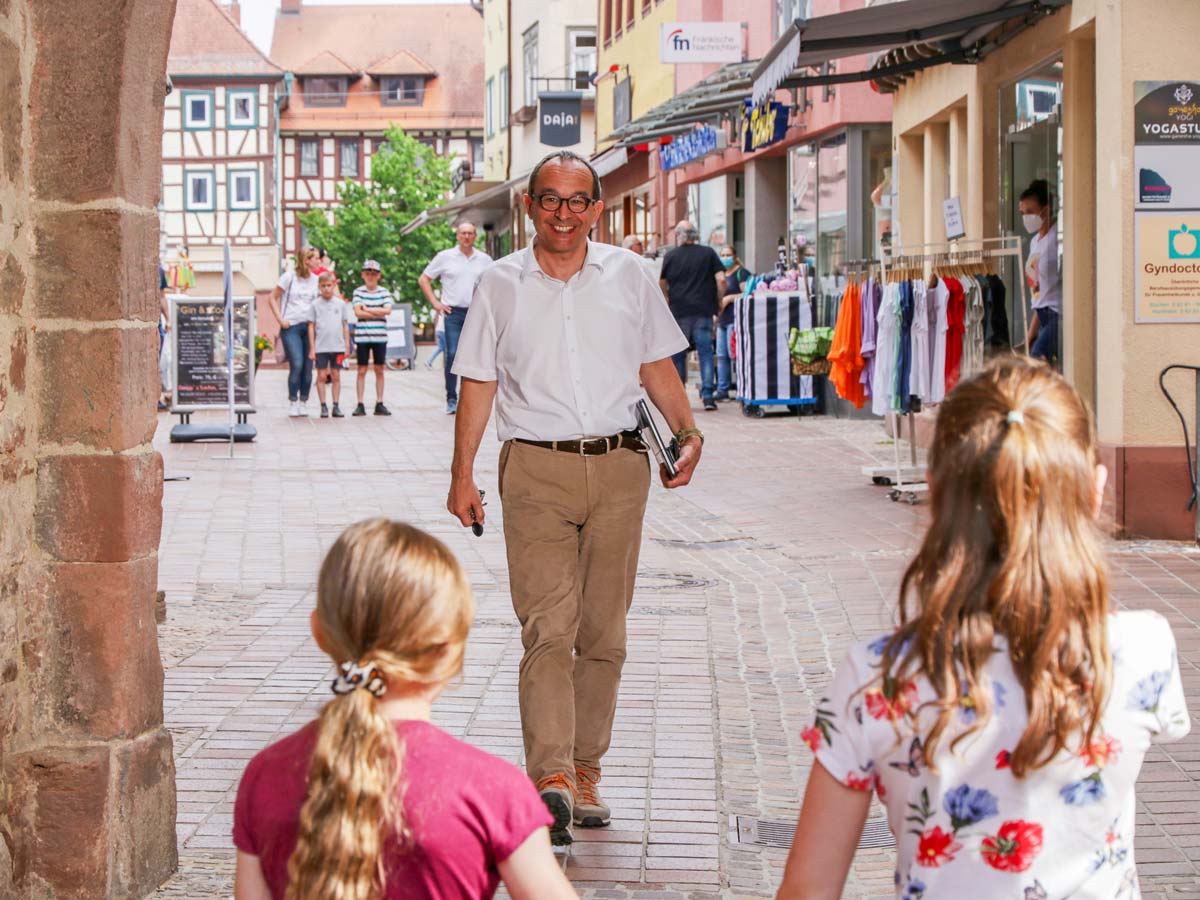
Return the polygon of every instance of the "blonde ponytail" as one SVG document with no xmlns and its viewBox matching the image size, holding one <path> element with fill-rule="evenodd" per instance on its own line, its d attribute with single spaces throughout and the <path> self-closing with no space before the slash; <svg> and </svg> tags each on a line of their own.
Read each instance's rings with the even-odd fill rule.
<svg viewBox="0 0 1200 900">
<path fill-rule="evenodd" d="M 371 900 L 382 895 L 386 882 L 385 847 L 409 838 L 403 812 L 403 752 L 392 721 L 381 711 L 380 700 L 367 688 L 374 685 L 384 697 L 400 688 L 442 684 L 460 673 L 474 605 L 467 580 L 456 559 L 441 542 L 409 525 L 377 518 L 349 527 L 325 557 L 318 582 L 317 621 L 324 645 L 337 664 L 372 665 L 381 685 L 368 678 L 356 689 L 335 688 L 336 697 L 325 706 L 319 719 L 318 737 L 308 770 L 308 791 L 300 816 L 296 848 L 289 859 L 286 900 Z"/>
</svg>

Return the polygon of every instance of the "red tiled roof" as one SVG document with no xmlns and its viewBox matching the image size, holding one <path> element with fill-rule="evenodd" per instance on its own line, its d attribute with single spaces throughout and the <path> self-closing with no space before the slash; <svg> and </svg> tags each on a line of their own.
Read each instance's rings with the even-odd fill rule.
<svg viewBox="0 0 1200 900">
<path fill-rule="evenodd" d="M 356 77 L 360 75 L 360 71 L 356 69 L 335 53 L 329 50 L 324 50 L 312 58 L 292 69 L 298 75 L 345 75 Z"/>
<path fill-rule="evenodd" d="M 482 128 L 484 80 L 483 52 L 484 38 L 482 16 L 466 3 L 417 3 L 399 5 L 302 5 L 300 13 L 276 13 L 270 58 L 293 72 L 325 50 L 335 48 L 340 57 L 355 71 L 376 74 L 409 74 L 377 71 L 374 64 L 387 63 L 404 51 L 436 73 L 428 80 L 422 107 L 380 106 L 377 93 L 382 88 L 374 78 L 351 83 L 346 108 L 304 107 L 301 84 L 280 119 L 283 130 L 318 130 L 328 127 L 366 131 L 384 130 L 391 121 L 408 128 Z"/>
<path fill-rule="evenodd" d="M 212 0 L 178 0 L 170 43 L 167 72 L 172 76 L 212 76 L 216 77 L 258 75 L 269 77 L 282 77 L 283 71 L 260 52 L 227 13 Z"/>
<path fill-rule="evenodd" d="M 391 76 L 418 75 L 431 77 L 436 74 L 434 69 L 410 51 L 405 49 L 400 49 L 394 53 L 382 58 L 368 66 L 366 70 L 371 76 Z"/>
</svg>

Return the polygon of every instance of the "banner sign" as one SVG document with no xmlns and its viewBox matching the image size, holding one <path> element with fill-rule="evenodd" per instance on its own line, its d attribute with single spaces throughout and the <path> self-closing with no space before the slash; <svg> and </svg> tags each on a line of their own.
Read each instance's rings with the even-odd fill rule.
<svg viewBox="0 0 1200 900">
<path fill-rule="evenodd" d="M 771 145 L 783 139 L 786 135 L 789 119 L 789 107 L 785 104 L 773 101 L 763 106 L 753 106 L 751 99 L 746 99 L 741 128 L 743 150 L 748 153 Z"/>
<path fill-rule="evenodd" d="M 704 62 L 740 62 L 743 58 L 742 48 L 743 42 L 741 21 L 727 22 L 675 22 L 662 24 L 660 34 L 660 62 L 667 64 L 680 64 Z"/>
<path fill-rule="evenodd" d="M 719 149 L 719 132 L 711 126 L 701 126 L 691 132 L 675 137 L 672 143 L 661 146 L 659 150 L 660 168 L 664 171 L 669 171 L 710 154 Z"/>
<path fill-rule="evenodd" d="M 544 92 L 539 94 L 540 142 L 545 145 L 555 147 L 568 147 L 579 144 L 581 137 L 582 92 Z"/>
<path fill-rule="evenodd" d="M 1134 134 L 1135 302 L 1135 323 L 1200 322 L 1200 82 L 1135 82 Z"/>
<path fill-rule="evenodd" d="M 197 298 L 178 295 L 171 297 L 173 356 L 175 371 L 172 411 L 186 411 L 210 407 L 227 409 L 229 384 L 225 321 L 226 309 L 222 298 Z M 253 410 L 253 297 L 232 297 L 234 396 L 237 410 Z"/>
<path fill-rule="evenodd" d="M 627 77 L 622 81 L 615 82 L 613 90 L 613 126 L 614 130 L 628 124 L 631 119 L 631 78 Z"/>
</svg>

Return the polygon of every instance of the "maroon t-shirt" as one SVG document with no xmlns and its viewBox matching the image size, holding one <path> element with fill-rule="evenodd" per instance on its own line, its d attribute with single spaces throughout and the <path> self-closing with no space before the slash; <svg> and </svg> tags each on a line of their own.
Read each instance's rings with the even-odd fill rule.
<svg viewBox="0 0 1200 900">
<path fill-rule="evenodd" d="M 499 883 L 498 863 L 505 861 L 536 830 L 553 822 L 529 778 L 514 766 L 452 737 L 427 721 L 398 721 L 395 729 L 404 749 L 401 770 L 405 821 L 412 834 L 411 842 L 401 847 L 390 841 L 386 864 L 388 879 L 384 900 L 441 900 L 493 897 Z M 283 900 L 287 884 L 287 863 L 295 845 L 299 816 L 306 794 L 306 774 L 318 731 L 316 722 L 260 751 L 250 762 L 239 786 L 234 815 L 233 839 L 237 849 L 258 857 L 273 898 Z"/>
</svg>

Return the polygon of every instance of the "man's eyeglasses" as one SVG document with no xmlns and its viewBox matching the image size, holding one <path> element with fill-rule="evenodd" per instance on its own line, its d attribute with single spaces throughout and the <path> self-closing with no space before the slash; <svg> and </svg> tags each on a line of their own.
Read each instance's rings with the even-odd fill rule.
<svg viewBox="0 0 1200 900">
<path fill-rule="evenodd" d="M 581 194 L 568 198 L 564 198 L 552 193 L 544 192 L 532 196 L 542 209 L 549 212 L 556 212 L 564 202 L 570 211 L 578 214 L 586 211 L 597 200 Z"/>
</svg>

